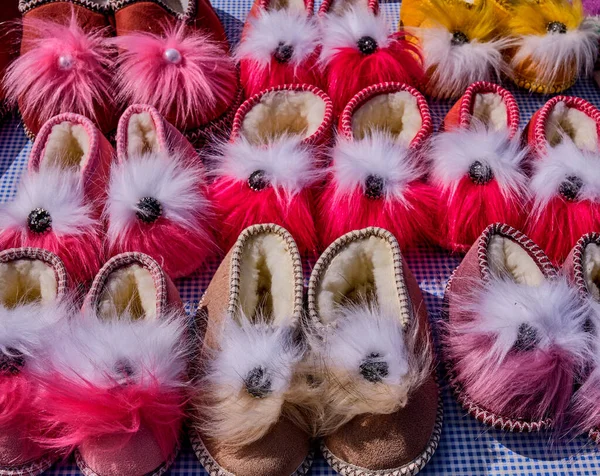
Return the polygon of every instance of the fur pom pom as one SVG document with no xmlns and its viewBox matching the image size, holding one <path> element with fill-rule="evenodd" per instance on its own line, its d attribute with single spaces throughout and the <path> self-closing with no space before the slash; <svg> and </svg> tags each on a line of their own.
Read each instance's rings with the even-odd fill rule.
<svg viewBox="0 0 600 476">
<path fill-rule="evenodd" d="M 329 87 L 328 92 L 334 104 L 336 112 L 340 113 L 345 106 L 354 95 L 366 87 L 383 82 L 398 82 L 413 84 L 420 82 L 423 78 L 421 54 L 415 44 L 407 40 L 405 33 L 390 34 L 390 29 L 384 17 L 380 15 L 375 15 L 367 7 L 351 7 L 341 16 L 327 15 L 324 21 L 323 30 L 328 33 L 323 37 L 323 44 L 320 61 L 325 67 Z"/>
<path fill-rule="evenodd" d="M 215 248 L 211 227 L 212 213 L 210 204 L 205 196 L 202 168 L 192 165 L 186 165 L 183 158 L 177 155 L 162 152 L 131 157 L 112 167 L 106 211 L 108 225 L 107 236 L 111 256 L 126 251 L 143 252 L 155 258 L 162 266 L 168 275 L 175 278 L 187 275 L 199 267 Z"/>
<path fill-rule="evenodd" d="M 303 349 L 294 340 L 293 329 L 286 326 L 269 326 L 264 319 L 253 318 L 256 323 L 251 323 L 249 319 L 242 316 L 239 324 L 230 317 L 225 319 L 220 341 L 220 347 L 208 365 L 206 374 L 200 383 L 199 403 L 203 408 L 199 413 L 202 417 L 201 425 L 205 433 L 230 445 L 243 446 L 258 440 L 278 421 L 284 409 L 287 395 L 290 390 L 295 367 L 302 357 Z"/>
<path fill-rule="evenodd" d="M 112 90 L 109 72 L 112 61 L 112 50 L 103 31 L 86 33 L 78 24 L 74 14 L 67 26 L 49 21 L 28 18 L 24 20 L 24 27 L 36 33 L 34 39 L 23 41 L 31 48 L 9 66 L 4 79 L 4 87 L 10 102 L 15 106 L 18 100 L 22 115 L 36 117 L 41 124 L 57 114 L 69 112 L 77 113 L 96 120 L 96 110 L 109 110 L 114 107 L 112 100 Z"/>
<path fill-rule="evenodd" d="M 575 374 L 586 364 L 590 350 L 590 335 L 584 327 L 589 317 L 589 306 L 579 298 L 578 291 L 561 278 L 534 286 L 518 284 L 509 278 L 495 278 L 483 286 L 475 284 L 473 292 L 464 296 L 457 296 L 457 313 L 474 316 L 466 319 L 458 317 L 447 325 L 444 337 L 447 356 L 453 364 L 454 378 L 472 400 L 484 408 L 506 417 L 533 419 L 552 417 L 559 426 L 571 398 Z"/>
<path fill-rule="evenodd" d="M 236 94 L 238 81 L 235 65 L 224 48 L 207 36 L 188 29 L 184 23 L 174 27 L 165 29 L 163 36 L 145 32 L 136 32 L 114 38 L 113 42 L 119 49 L 118 70 L 119 100 L 127 104 L 149 104 L 157 108 L 162 115 L 168 117 L 179 128 L 189 128 L 189 124 L 201 125 L 210 121 L 231 105 Z"/>
<path fill-rule="evenodd" d="M 533 196 L 533 208 L 527 231 L 528 235 L 540 245 L 555 263 L 561 263 L 567 256 L 573 246 L 583 234 L 598 230 L 600 226 L 600 157 L 596 154 L 580 150 L 569 138 L 564 137 L 561 143 L 554 147 L 549 147 L 546 154 L 535 162 L 534 172 L 530 185 L 530 189 Z"/>
<path fill-rule="evenodd" d="M 250 19 L 249 27 L 236 52 L 236 57 L 240 63 L 241 79 L 247 98 L 271 87 L 287 84 L 309 84 L 321 86 L 321 75 L 316 63 L 318 56 L 317 49 L 319 45 L 320 32 L 317 22 L 303 11 L 288 9 L 284 10 L 263 11 L 259 17 Z"/>
<path fill-rule="evenodd" d="M 221 225 L 221 235 L 226 249 L 232 246 L 241 231 L 250 225 L 262 223 L 275 223 L 287 229 L 295 239 L 301 252 L 316 249 L 316 233 L 313 219 L 311 187 L 321 178 L 323 173 L 309 148 L 301 143 L 301 139 L 297 137 L 282 137 L 262 146 L 254 146 L 245 139 L 241 138 L 224 146 L 221 154 L 215 158 L 216 164 L 214 172 L 217 177 L 213 184 L 211 197 L 217 211 Z"/>
<path fill-rule="evenodd" d="M 523 168 L 527 152 L 518 139 L 509 139 L 507 131 L 497 132 L 485 129 L 482 125 L 475 125 L 474 129 L 459 129 L 442 133 L 433 138 L 428 155 L 431 160 L 430 181 L 438 191 L 439 228 L 438 233 L 440 245 L 455 251 L 467 251 L 489 224 L 499 222 L 506 223 L 519 230 L 524 224 L 527 199 L 527 177 Z"/>
<path fill-rule="evenodd" d="M 0 249 L 16 248 L 26 246 L 37 247 L 56 253 L 63 261 L 69 273 L 76 282 L 85 282 L 93 278 L 98 271 L 103 261 L 103 249 L 101 224 L 94 217 L 92 206 L 87 203 L 79 174 L 45 166 L 37 173 L 27 173 L 20 184 L 14 201 L 3 204 L 0 208 Z M 36 232 L 33 219 L 39 218 L 44 210 L 52 220 L 46 231 Z M 37 210 L 43 210 L 36 215 Z"/>
<path fill-rule="evenodd" d="M 409 247 L 429 238 L 434 232 L 431 214 L 435 202 L 432 189 L 423 182 L 424 170 L 419 164 L 415 153 L 396 142 L 388 133 L 376 132 L 361 140 L 348 140 L 340 138 L 332 154 L 333 162 L 330 168 L 331 179 L 319 200 L 319 213 L 322 239 L 324 247 L 346 232 L 370 226 L 379 226 L 392 232 L 398 240 L 402 248 Z"/>
</svg>

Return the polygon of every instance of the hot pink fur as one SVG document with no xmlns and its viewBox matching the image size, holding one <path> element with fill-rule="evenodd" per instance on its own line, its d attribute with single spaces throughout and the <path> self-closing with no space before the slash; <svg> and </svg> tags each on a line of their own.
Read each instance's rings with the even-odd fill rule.
<svg viewBox="0 0 600 476">
<path fill-rule="evenodd" d="M 96 120 L 96 111 L 110 109 L 113 105 L 109 70 L 111 66 L 111 49 L 102 30 L 87 34 L 78 24 L 74 14 L 69 23 L 65 25 L 49 21 L 28 18 L 24 20 L 24 27 L 36 33 L 36 37 L 26 44 L 31 48 L 11 64 L 4 79 L 4 85 L 8 98 L 14 106 L 18 101 L 23 115 L 37 117 L 41 124 L 59 113 L 74 112 Z"/>
<path fill-rule="evenodd" d="M 119 99 L 128 104 L 136 103 L 149 104 L 157 108 L 161 114 L 175 120 L 178 127 L 186 128 L 189 122 L 196 124 L 203 124 L 215 118 L 216 111 L 223 111 L 231 105 L 236 94 L 238 81 L 235 65 L 225 49 L 207 35 L 201 34 L 183 24 L 165 30 L 164 35 L 142 32 L 136 32 L 114 38 L 114 43 L 120 50 L 118 64 Z M 170 62 L 164 57 L 167 49 L 176 49 L 181 58 L 179 62 Z"/>
<path fill-rule="evenodd" d="M 31 385 L 29 378 L 21 372 L 16 375 L 0 375 L 0 427 L 9 425 L 17 420 L 21 421 L 24 419 L 31 420 L 35 420 L 35 408 L 31 404 L 34 399 L 36 394 L 35 387 Z"/>
<path fill-rule="evenodd" d="M 596 369 L 583 384 L 576 393 L 573 400 L 570 423 L 577 433 L 582 433 L 593 429 L 597 429 L 600 425 L 600 372 Z"/>
</svg>

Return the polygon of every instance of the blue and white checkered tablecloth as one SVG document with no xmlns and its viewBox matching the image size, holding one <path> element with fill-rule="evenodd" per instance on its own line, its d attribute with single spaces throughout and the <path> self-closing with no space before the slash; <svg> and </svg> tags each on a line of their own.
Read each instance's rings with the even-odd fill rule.
<svg viewBox="0 0 600 476">
<path fill-rule="evenodd" d="M 548 434 L 515 434 L 489 429 L 465 414 L 445 387 L 444 392 L 444 426 L 439 448 L 421 474 L 476 475 L 486 474 L 495 475 L 547 475 L 556 474 L 589 475 L 600 474 L 600 451 L 584 436 L 566 441 L 554 442 Z M 438 249 L 422 249 L 408 253 L 406 258 L 422 289 L 432 321 L 438 320 L 444 287 L 451 273 L 461 259 Z M 17 118 L 4 122 L 0 127 L 0 201 L 9 200 L 14 194 L 20 176 L 25 168 L 31 146 Z M 232 42 L 236 43 L 252 0 L 212 0 Z M 218 264 L 216 259 L 191 276 L 177 281 L 177 285 L 189 311 L 194 311 Z M 207 475 L 186 441 L 176 462 L 170 471 L 170 475 Z M 508 86 L 514 93 L 521 109 L 521 126 L 525 125 L 533 113 L 546 102 L 547 97 L 532 95 Z M 590 79 L 574 85 L 566 94 L 582 97 L 600 108 L 600 90 Z M 72 458 L 58 464 L 46 473 L 51 475 L 76 476 L 79 472 Z M 401 2 L 382 0 L 382 10 L 392 24 L 397 24 Z M 451 105 L 450 101 L 429 101 L 436 126 L 440 123 Z M 311 470 L 310 475 L 327 475 L 334 474 L 319 454 Z M 309 266 L 306 262 L 305 273 L 309 273 Z"/>
</svg>

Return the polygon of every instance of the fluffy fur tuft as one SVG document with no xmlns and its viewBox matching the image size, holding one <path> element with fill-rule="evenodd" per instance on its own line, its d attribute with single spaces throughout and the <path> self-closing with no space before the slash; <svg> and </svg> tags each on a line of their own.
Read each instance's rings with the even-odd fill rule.
<svg viewBox="0 0 600 476">
<path fill-rule="evenodd" d="M 526 215 L 525 208 L 527 201 L 527 177 L 523 168 L 527 153 L 527 149 L 521 147 L 519 139 L 509 139 L 507 131 L 497 132 L 486 129 L 480 124 L 471 129 L 459 129 L 442 133 L 433 138 L 428 155 L 431 160 L 430 181 L 438 192 L 439 227 L 438 231 L 439 243 L 443 246 L 455 251 L 467 251 L 489 224 L 499 222 L 506 223 L 520 230 L 524 224 Z M 468 175 L 470 167 L 476 160 L 490 167 L 493 174 L 492 180 L 486 184 L 475 184 Z"/>
<path fill-rule="evenodd" d="M 286 84 L 310 84 L 321 86 L 321 75 L 316 63 L 318 56 L 318 49 L 320 38 L 320 31 L 316 20 L 307 16 L 306 12 L 290 9 L 263 11 L 258 18 L 252 18 L 247 31 L 236 51 L 236 58 L 240 63 L 241 80 L 247 97 L 251 96 L 271 87 Z M 273 55 L 278 46 L 282 44 L 293 47 L 293 53 L 289 62 L 282 64 L 274 59 Z"/>
<path fill-rule="evenodd" d="M 389 26 L 383 16 L 374 14 L 365 6 L 356 6 L 346 10 L 342 15 L 327 14 L 322 30 L 328 33 L 323 38 L 323 44 L 320 61 L 325 68 L 328 85 L 328 92 L 334 104 L 336 112 L 340 113 L 351 98 L 361 90 L 374 84 L 393 81 L 416 85 L 424 78 L 421 54 L 417 46 L 408 40 L 405 33 L 390 34 Z M 364 55 L 358 48 L 357 42 L 366 35 L 376 41 L 378 48 L 373 54 Z"/>
<path fill-rule="evenodd" d="M 432 189 L 423 182 L 424 172 L 415 153 L 394 141 L 390 134 L 383 132 L 376 132 L 361 140 L 350 140 L 339 138 L 332 154 L 333 162 L 330 168 L 330 180 L 319 200 L 320 233 L 324 247 L 346 232 L 370 226 L 379 226 L 392 232 L 398 240 L 402 248 L 410 247 L 430 238 L 434 232 L 431 211 L 435 203 Z M 379 199 L 371 199 L 365 196 L 367 178 L 371 175 L 382 178 L 384 182 L 383 196 Z"/>
<path fill-rule="evenodd" d="M 457 308 L 453 311 L 456 317 L 446 326 L 444 338 L 447 356 L 453 365 L 453 377 L 471 399 L 484 408 L 506 417 L 532 419 L 553 418 L 558 426 L 563 418 L 571 397 L 575 374 L 583 368 L 589 356 L 590 348 L 590 336 L 585 327 L 590 314 L 588 305 L 579 298 L 578 291 L 561 278 L 543 282 L 539 287 L 518 284 L 508 277 L 498 277 L 483 285 L 474 283 L 473 291 L 467 295 L 457 297 Z"/>
<path fill-rule="evenodd" d="M 6 249 L 25 246 L 42 248 L 57 254 L 63 261 L 70 275 L 77 282 L 85 282 L 93 278 L 98 271 L 103 261 L 103 247 L 101 235 L 101 226 L 98 220 L 94 218 L 92 207 L 87 203 L 80 177 L 77 172 L 71 172 L 45 166 L 37 173 L 27 173 L 23 178 L 14 200 L 6 203 L 0 207 L 0 249 Z M 51 229 L 41 234 L 32 232 L 28 226 L 28 216 L 35 208 L 42 208 L 49 212 L 52 219 Z"/>
<path fill-rule="evenodd" d="M 38 118 L 41 124 L 59 113 L 74 112 L 97 120 L 96 111 L 105 111 L 113 107 L 109 69 L 112 65 L 112 50 L 103 31 L 86 33 L 78 24 L 74 13 L 67 25 L 50 21 L 28 18 L 24 20 L 24 28 L 33 32 L 36 38 L 24 41 L 30 49 L 11 64 L 6 73 L 3 84 L 10 102 L 15 106 L 18 100 L 22 115 Z"/>
<path fill-rule="evenodd" d="M 186 129 L 190 123 L 203 124 L 215 118 L 215 111 L 224 111 L 231 105 L 236 94 L 238 81 L 235 65 L 225 49 L 206 35 L 199 33 L 183 24 L 165 28 L 163 35 L 144 32 L 136 32 L 114 38 L 113 42 L 119 49 L 118 70 L 117 79 L 119 87 L 118 99 L 127 104 L 138 103 L 151 105 L 157 108 L 162 115 L 172 117 L 177 127 Z M 176 49 L 181 58 L 179 62 L 171 62 L 165 58 L 165 52 L 170 49 Z"/>
<path fill-rule="evenodd" d="M 301 137 L 281 137 L 265 145 L 254 146 L 244 138 L 239 138 L 234 142 L 225 144 L 219 156 L 215 157 L 216 164 L 214 172 L 217 178 L 212 185 L 211 198 L 216 208 L 220 223 L 224 249 L 231 247 L 242 230 L 251 225 L 261 223 L 275 223 L 287 229 L 295 239 L 301 252 L 316 249 L 316 233 L 313 219 L 311 187 L 322 177 L 323 173 L 309 148 L 301 143 Z M 252 190 L 247 182 L 252 173 L 259 170 L 264 171 L 270 185 L 259 191 Z"/>
<path fill-rule="evenodd" d="M 535 163 L 533 176 L 529 187 L 533 196 L 532 213 L 528 222 L 527 234 L 542 247 L 555 263 L 561 263 L 567 256 L 570 250 L 583 234 L 598 230 L 600 226 L 600 157 L 596 154 L 580 150 L 568 137 L 564 137 L 561 143 L 554 147 L 548 147 L 546 155 L 538 159 Z M 583 182 L 576 200 L 572 201 L 566 200 L 559 192 L 560 186 L 569 177 L 576 177 Z"/>
<path fill-rule="evenodd" d="M 160 152 L 137 156 L 133 156 L 112 167 L 106 210 L 108 224 L 107 237 L 111 256 L 126 251 L 136 251 L 146 253 L 159 261 L 168 275 L 175 278 L 187 275 L 199 267 L 215 249 L 211 227 L 212 215 L 211 205 L 205 195 L 203 172 L 199 165 L 186 165 L 184 159 L 176 154 Z M 146 197 L 152 197 L 160 203 L 162 208 L 162 215 L 154 223 L 146 223 L 139 219 L 136 214 L 140 213 L 139 200 Z"/>
</svg>

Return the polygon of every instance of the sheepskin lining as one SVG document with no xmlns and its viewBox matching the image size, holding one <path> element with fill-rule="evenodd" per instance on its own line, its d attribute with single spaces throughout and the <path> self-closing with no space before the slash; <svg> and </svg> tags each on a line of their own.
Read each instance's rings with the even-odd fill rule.
<svg viewBox="0 0 600 476">
<path fill-rule="evenodd" d="M 528 252 L 517 243 L 508 238 L 498 235 L 494 235 L 490 241 L 487 252 L 489 265 L 492 273 L 499 277 L 510 276 L 516 283 L 531 286 L 540 286 L 545 280 L 544 275 Z"/>
<path fill-rule="evenodd" d="M 56 299 L 57 293 L 57 282 L 55 273 L 52 267 L 42 261 L 36 260 L 20 259 L 0 264 L 0 301 L 3 306 L 7 308 L 13 308 L 25 304 L 36 302 L 49 303 Z"/>
<path fill-rule="evenodd" d="M 295 285 L 293 280 L 294 272 L 293 261 L 283 237 L 276 234 L 259 234 L 251 237 L 244 243 L 241 259 L 239 301 L 242 315 L 252 320 L 267 320 L 268 324 L 280 325 L 294 316 Z"/>
<path fill-rule="evenodd" d="M 269 10 L 293 10 L 304 11 L 305 9 L 304 0 L 272 0 L 269 5 Z"/>
<path fill-rule="evenodd" d="M 401 306 L 396 285 L 393 253 L 390 245 L 385 239 L 375 236 L 371 236 L 351 242 L 332 259 L 324 273 L 317 290 L 317 303 L 319 315 L 325 325 L 332 323 L 339 314 L 339 308 L 351 305 L 369 304 L 381 308 L 398 316 L 401 316 Z"/>
<path fill-rule="evenodd" d="M 134 319 L 151 319 L 157 317 L 156 303 L 157 299 L 157 291 L 150 271 L 138 264 L 131 264 L 114 271 L 109 275 L 100 296 L 98 307 L 99 315 L 105 319 L 115 318 L 126 312 Z"/>
<path fill-rule="evenodd" d="M 251 144 L 259 145 L 278 138 L 284 135 L 299 135 L 304 139 L 315 133 L 323 122 L 325 115 L 325 102 L 318 96 L 311 92 L 299 91 L 276 91 L 263 96 L 257 104 L 247 113 L 242 122 L 241 133 Z"/>
<path fill-rule="evenodd" d="M 352 119 L 352 129 L 354 137 L 360 140 L 376 131 L 386 131 L 395 137 L 397 141 L 404 145 L 408 146 L 422 127 L 422 119 L 416 97 L 406 91 L 401 91 L 393 93 L 384 94 L 373 97 L 360 106 L 354 113 Z"/>
<path fill-rule="evenodd" d="M 584 248 L 582 260 L 584 277 L 587 288 L 596 301 L 600 301 L 600 245 L 594 243 L 590 243 Z"/>
<path fill-rule="evenodd" d="M 485 125 L 487 129 L 498 131 L 504 131 L 507 127 L 508 115 L 506 105 L 502 96 L 496 93 L 479 93 L 475 95 L 472 117 L 473 122 Z"/>
<path fill-rule="evenodd" d="M 127 130 L 127 150 L 128 156 L 139 156 L 150 153 L 159 151 L 158 142 L 155 124 L 149 112 L 141 112 L 143 113 L 132 114 L 129 120 Z"/>
<path fill-rule="evenodd" d="M 64 169 L 74 169 L 83 168 L 86 164 L 89 156 L 90 148 L 90 139 L 84 127 L 79 124 L 73 124 L 66 121 L 52 127 L 52 129 L 47 139 L 40 164 L 41 165 Z"/>
<path fill-rule="evenodd" d="M 594 152 L 598 150 L 598 138 L 597 127 L 595 121 L 583 112 L 573 108 L 569 107 L 562 101 L 556 104 L 549 115 L 546 125 L 546 136 L 549 144 L 553 147 L 562 142 L 564 136 L 569 137 L 575 144 L 578 148 Z"/>
<path fill-rule="evenodd" d="M 362 6 L 367 8 L 369 3 L 368 0 L 334 0 L 330 8 L 330 13 L 337 15 L 342 15 L 346 11 L 354 7 Z"/>
<path fill-rule="evenodd" d="M 178 13 L 185 13 L 189 7 L 189 0 L 162 0 L 165 4 L 173 10 Z"/>
</svg>

